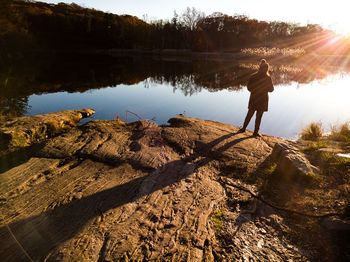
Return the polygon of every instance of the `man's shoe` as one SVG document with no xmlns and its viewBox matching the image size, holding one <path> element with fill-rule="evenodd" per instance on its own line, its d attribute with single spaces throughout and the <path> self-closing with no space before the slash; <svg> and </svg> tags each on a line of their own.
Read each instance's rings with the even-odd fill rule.
<svg viewBox="0 0 350 262">
<path fill-rule="evenodd" d="M 238 133 L 243 133 L 247 130 L 244 128 L 242 128 L 238 130 Z"/>
<path fill-rule="evenodd" d="M 253 137 L 261 137 L 261 134 L 257 133 L 259 132 L 254 132 L 253 135 Z"/>
</svg>

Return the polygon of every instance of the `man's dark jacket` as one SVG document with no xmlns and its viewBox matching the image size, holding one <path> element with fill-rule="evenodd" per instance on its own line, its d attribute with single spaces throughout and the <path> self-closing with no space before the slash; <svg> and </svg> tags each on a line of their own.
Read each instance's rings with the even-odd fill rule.
<svg viewBox="0 0 350 262">
<path fill-rule="evenodd" d="M 271 77 L 264 73 L 258 72 L 253 74 L 250 78 L 248 82 L 247 88 L 251 93 L 248 108 L 253 110 L 264 111 L 268 111 L 268 92 L 273 92 L 274 88 L 272 82 Z"/>
</svg>

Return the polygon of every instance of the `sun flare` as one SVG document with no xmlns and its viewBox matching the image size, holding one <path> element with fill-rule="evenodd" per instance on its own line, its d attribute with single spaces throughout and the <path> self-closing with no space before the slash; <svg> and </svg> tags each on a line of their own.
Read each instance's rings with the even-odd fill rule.
<svg viewBox="0 0 350 262">
<path fill-rule="evenodd" d="M 323 12 L 324 16 L 325 15 L 324 19 L 322 23 L 325 27 L 330 29 L 335 32 L 341 36 L 346 36 L 346 37 L 350 36 L 350 18 L 346 8 L 344 7 L 348 4 L 341 1 L 342 2 L 337 4 L 335 3 L 329 7 L 331 9 L 326 13 Z"/>
<path fill-rule="evenodd" d="M 331 29 L 340 36 L 343 37 L 350 37 L 350 21 L 346 22 L 348 23 L 337 24 L 331 25 Z"/>
</svg>

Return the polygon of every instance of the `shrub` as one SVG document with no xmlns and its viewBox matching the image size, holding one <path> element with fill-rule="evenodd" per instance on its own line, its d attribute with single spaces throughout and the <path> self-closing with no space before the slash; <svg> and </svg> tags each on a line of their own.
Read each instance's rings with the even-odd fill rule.
<svg viewBox="0 0 350 262">
<path fill-rule="evenodd" d="M 305 127 L 300 134 L 301 138 L 305 140 L 312 140 L 314 141 L 319 140 L 322 136 L 322 125 L 323 124 L 319 123 L 312 122 L 312 123 Z"/>
<path fill-rule="evenodd" d="M 350 142 L 350 126 L 349 122 L 348 122 L 338 126 L 331 126 L 331 131 L 330 138 L 333 140 L 337 141 Z"/>
</svg>

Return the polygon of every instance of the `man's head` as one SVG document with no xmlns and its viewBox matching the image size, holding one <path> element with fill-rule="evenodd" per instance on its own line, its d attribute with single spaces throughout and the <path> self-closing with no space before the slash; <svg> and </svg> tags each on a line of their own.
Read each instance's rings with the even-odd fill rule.
<svg viewBox="0 0 350 262">
<path fill-rule="evenodd" d="M 259 70 L 259 72 L 263 73 L 267 73 L 269 68 L 269 64 L 267 63 L 265 59 L 262 59 L 260 63 Z"/>
</svg>

